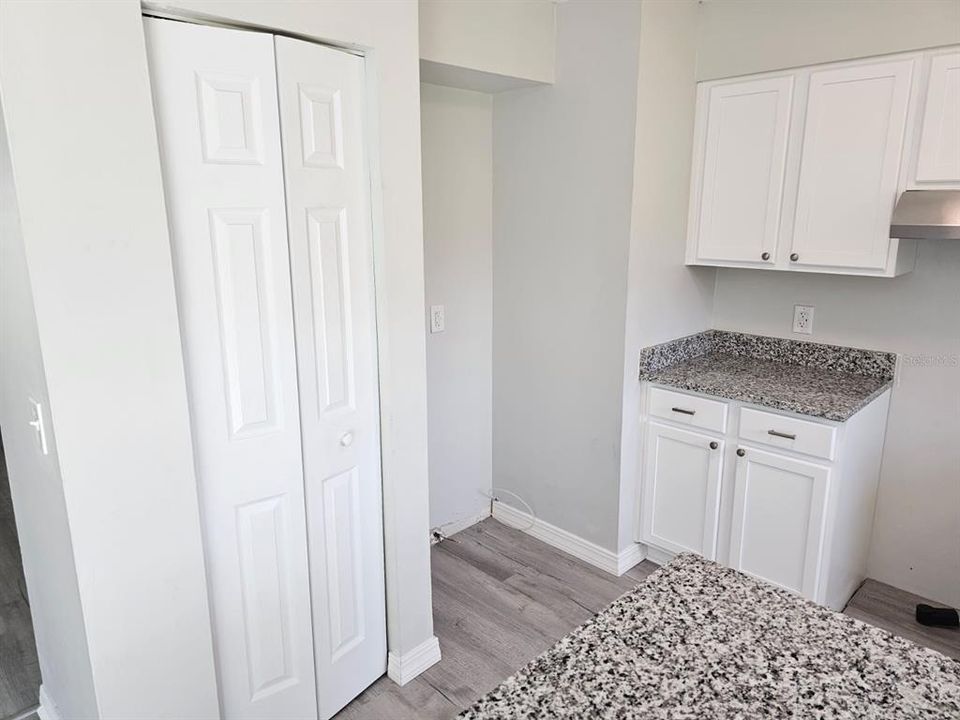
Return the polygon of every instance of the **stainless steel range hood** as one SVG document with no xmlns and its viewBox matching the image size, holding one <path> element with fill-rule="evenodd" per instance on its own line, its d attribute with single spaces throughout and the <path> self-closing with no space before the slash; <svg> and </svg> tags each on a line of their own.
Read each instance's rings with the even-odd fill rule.
<svg viewBox="0 0 960 720">
<path fill-rule="evenodd" d="M 890 231 L 890 238 L 910 239 L 960 240 L 960 190 L 910 190 L 902 193 L 894 209 Z"/>
</svg>

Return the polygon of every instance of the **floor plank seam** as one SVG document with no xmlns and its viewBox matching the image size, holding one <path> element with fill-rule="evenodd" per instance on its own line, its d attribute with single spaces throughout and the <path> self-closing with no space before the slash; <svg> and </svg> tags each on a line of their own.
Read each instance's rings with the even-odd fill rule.
<svg viewBox="0 0 960 720">
<path fill-rule="evenodd" d="M 507 553 L 497 548 L 486 544 L 479 540 L 477 542 L 489 550 L 513 562 L 524 565 L 524 563 L 522 559 Z M 531 568 L 542 575 L 550 578 L 561 584 L 561 586 L 565 585 L 564 579 L 545 570 L 538 568 Z M 593 615 L 597 615 L 598 611 L 581 603 L 573 597 L 564 593 L 570 600 Z M 624 590 L 624 593 L 629 592 L 629 590 Z"/>
<path fill-rule="evenodd" d="M 441 688 L 436 685 L 427 677 L 423 676 L 425 683 L 431 687 L 435 691 L 445 698 L 449 702 L 456 707 L 461 708 L 466 708 L 462 704 L 456 701 L 452 698 Z"/>
</svg>

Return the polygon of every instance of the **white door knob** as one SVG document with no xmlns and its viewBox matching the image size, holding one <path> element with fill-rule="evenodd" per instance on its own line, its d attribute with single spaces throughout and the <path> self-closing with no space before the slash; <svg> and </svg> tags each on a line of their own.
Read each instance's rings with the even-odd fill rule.
<svg viewBox="0 0 960 720">
<path fill-rule="evenodd" d="M 340 440 L 340 444 L 344 447 L 349 447 L 352 443 L 354 439 L 353 433 L 348 431 L 341 436 Z"/>
</svg>

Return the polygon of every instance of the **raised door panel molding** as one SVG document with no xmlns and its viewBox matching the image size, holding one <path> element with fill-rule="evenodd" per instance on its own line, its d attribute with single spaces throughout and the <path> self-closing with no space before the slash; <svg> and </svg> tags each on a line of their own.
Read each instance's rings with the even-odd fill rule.
<svg viewBox="0 0 960 720">
<path fill-rule="evenodd" d="M 830 468 L 748 447 L 737 461 L 731 536 L 730 566 L 811 599 L 816 600 L 824 534 L 825 507 Z"/>
<path fill-rule="evenodd" d="M 225 379 L 225 388 L 231 437 L 244 437 L 276 430 L 282 415 L 280 385 L 275 366 L 274 318 L 276 313 L 271 280 L 268 212 L 264 209 L 246 210 L 210 210 L 210 217 L 214 254 L 214 266 Z"/>
<path fill-rule="evenodd" d="M 907 59 L 816 70 L 810 76 L 801 158 L 790 267 L 807 269 L 812 266 L 887 271 L 890 246 L 889 227 L 893 206 L 896 199 L 915 59 Z"/>
<path fill-rule="evenodd" d="M 960 51 L 936 56 L 931 59 L 929 79 L 917 162 L 916 181 L 920 183 L 960 183 Z"/>
<path fill-rule="evenodd" d="M 713 85 L 701 89 L 698 123 L 705 124 L 698 132 L 700 138 L 694 163 L 691 223 L 694 260 L 737 262 L 761 265 L 774 263 L 779 229 L 788 133 L 789 129 L 794 77 L 784 76 Z"/>
<path fill-rule="evenodd" d="M 327 581 L 328 621 L 330 629 L 330 662 L 334 663 L 364 640 L 365 632 L 364 626 L 363 569 L 360 529 L 359 473 L 356 467 L 327 479 L 323 483 L 323 507 Z"/>
<path fill-rule="evenodd" d="M 349 285 L 350 270 L 347 239 L 346 210 L 341 208 L 312 208 L 307 211 L 309 227 L 308 236 L 310 267 L 313 332 L 315 347 L 318 415 L 342 407 L 354 407 L 354 374 L 351 329 L 352 325 L 352 312 Z"/>
<path fill-rule="evenodd" d="M 709 436 L 669 427 L 655 422 L 649 422 L 645 454 L 642 536 L 644 541 L 674 552 L 695 552 L 711 560 L 715 558 L 721 464 L 724 443 Z"/>
<path fill-rule="evenodd" d="M 237 509 L 237 534 L 241 585 L 246 658 L 251 702 L 256 702 L 298 681 L 295 670 L 289 639 L 293 631 L 289 598 L 289 574 L 284 565 L 287 539 L 284 499 L 278 496 L 250 503 Z"/>
<path fill-rule="evenodd" d="M 244 164 L 262 164 L 263 130 L 261 124 L 261 118 L 259 80 L 255 77 L 246 77 L 207 73 L 197 73 L 196 77 L 199 97 L 201 134 L 204 160 L 209 163 Z"/>
<path fill-rule="evenodd" d="M 303 160 L 305 166 L 323 168 L 343 168 L 343 128 L 341 90 L 317 86 L 299 85 Z"/>
</svg>

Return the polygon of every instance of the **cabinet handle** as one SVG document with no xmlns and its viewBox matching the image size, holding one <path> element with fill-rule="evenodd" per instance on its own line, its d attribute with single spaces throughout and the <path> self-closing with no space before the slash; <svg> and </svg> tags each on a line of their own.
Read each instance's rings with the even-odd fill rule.
<svg viewBox="0 0 960 720">
<path fill-rule="evenodd" d="M 787 439 L 792 440 L 796 440 L 796 435 L 794 434 L 786 433 L 771 429 L 767 431 L 769 435 Z"/>
<path fill-rule="evenodd" d="M 796 253 L 792 253 L 790 256 L 790 260 L 794 262 L 798 261 L 800 256 Z"/>
<path fill-rule="evenodd" d="M 696 410 L 691 410 L 677 407 L 673 407 L 670 409 L 674 412 L 691 416 L 695 415 Z"/>
<path fill-rule="evenodd" d="M 746 453 L 746 451 L 742 448 L 738 448 L 736 452 L 736 455 L 740 457 L 744 457 Z"/>
<path fill-rule="evenodd" d="M 710 449 L 714 450 L 718 448 L 718 443 L 715 441 L 711 441 L 709 444 Z"/>
<path fill-rule="evenodd" d="M 761 256 L 761 259 L 765 261 L 769 260 L 770 256 L 770 252 L 763 252 Z"/>
</svg>

